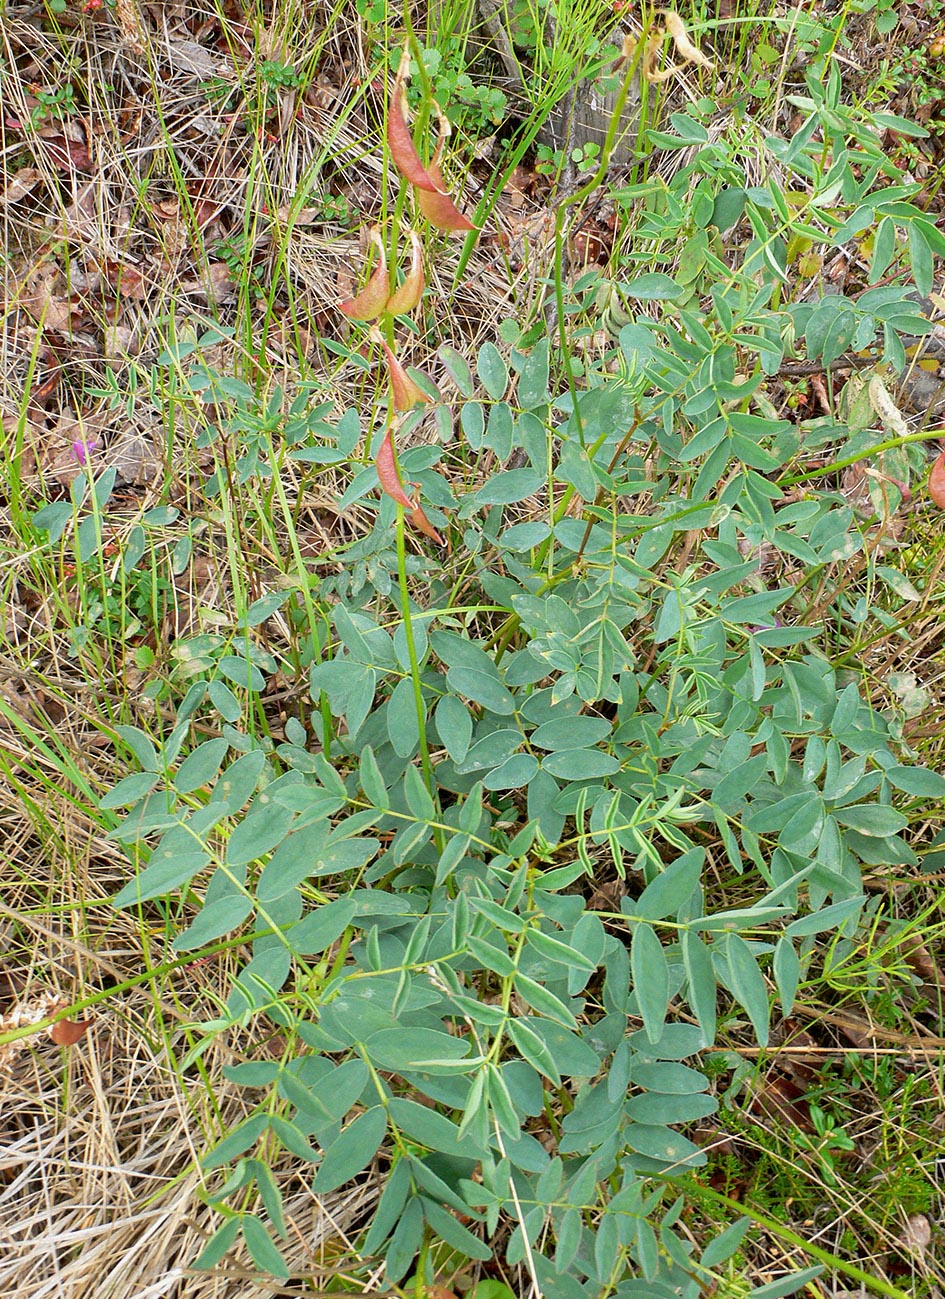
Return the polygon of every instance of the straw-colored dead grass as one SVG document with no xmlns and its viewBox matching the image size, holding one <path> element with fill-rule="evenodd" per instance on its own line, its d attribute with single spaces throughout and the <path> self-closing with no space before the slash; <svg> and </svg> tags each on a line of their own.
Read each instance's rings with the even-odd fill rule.
<svg viewBox="0 0 945 1299">
<path fill-rule="evenodd" d="M 0 336 L 0 413 L 20 474 L 16 493 L 4 492 L 0 539 L 6 627 L 0 655 L 0 883 L 3 966 L 0 1011 L 6 1029 L 100 996 L 83 1014 L 91 1025 L 76 1046 L 57 1047 L 45 1029 L 7 1045 L 0 1087 L 0 1288 L 23 1299 L 198 1299 L 284 1292 L 230 1258 L 210 1276 L 186 1270 L 219 1219 L 203 1202 L 199 1157 L 245 1115 L 246 1093 L 227 1083 L 220 1070 L 241 1057 L 215 1048 L 184 1071 L 180 1063 L 193 1042 L 185 1025 L 212 1017 L 232 978 L 236 954 L 168 973 L 165 934 L 142 935 L 134 918 L 115 914 L 107 904 L 131 868 L 91 809 L 116 776 L 110 741 L 114 721 L 135 719 L 141 678 L 120 648 L 102 661 L 69 640 L 75 597 L 67 572 L 49 573 L 45 591 L 16 537 L 20 512 L 59 497 L 80 467 L 72 446 L 78 440 L 119 468 L 131 517 L 155 502 L 169 452 L 181 504 L 194 503 L 191 474 L 206 474 L 187 444 L 186 426 L 170 446 L 158 409 L 145 397 L 126 413 L 90 394 L 112 368 L 122 383 L 133 365 L 145 373 L 180 324 L 229 323 L 236 339 L 211 360 L 230 373 L 258 357 L 290 394 L 304 374 L 324 369 L 324 358 L 303 344 L 325 329 L 325 313 L 361 262 L 356 240 L 329 224 L 311 241 L 292 215 L 322 196 L 330 178 L 351 167 L 369 220 L 379 200 L 381 181 L 373 118 L 349 107 L 364 69 L 350 62 L 359 45 L 346 21 L 322 31 L 328 12 L 312 5 L 242 30 L 229 49 L 212 13 L 188 4 L 139 8 L 126 2 L 93 15 L 69 8 L 59 31 L 33 6 L 10 4 L 4 12 L 0 198 L 5 308 Z M 350 1228 L 368 1218 L 379 1189 L 373 1182 L 319 1201 L 298 1167 L 277 1169 L 291 1231 L 283 1249 L 296 1274 L 286 1293 L 330 1288 L 334 1263 L 351 1251 Z M 209 555 L 182 575 L 163 632 L 169 645 L 230 599 L 226 557 L 209 534 Z M 272 95 L 272 112 L 261 112 L 255 93 L 258 64 L 266 58 L 296 65 L 305 85 Z M 288 482 L 314 532 L 329 525 L 330 483 L 306 484 Z M 499 291 L 492 282 L 455 314 L 466 334 L 478 332 Z M 258 272 L 258 293 L 247 295 L 221 253 L 226 248 Z M 278 578 L 279 548 L 257 556 L 260 570 Z M 207 86 L 224 96 L 235 88 L 237 112 L 222 113 Z M 69 87 L 73 100 L 49 103 Z"/>
<path fill-rule="evenodd" d="M 138 993 L 111 1004 L 108 1014 L 96 1020 L 78 1049 L 64 1051 L 45 1043 L 21 1054 L 3 1080 L 0 1170 L 0 1234 L 5 1243 L 0 1269 L 4 1292 L 37 1299 L 95 1295 L 95 1299 L 202 1299 L 273 1294 L 277 1287 L 230 1262 L 210 1276 L 186 1270 L 214 1225 L 212 1212 L 200 1203 L 201 1176 L 194 1169 L 210 1126 L 219 1131 L 244 1116 L 240 1099 L 216 1082 L 214 1116 L 205 1115 L 198 1078 L 186 1089 L 141 1026 L 153 1021 L 146 994 Z M 284 1250 L 300 1276 L 323 1276 L 331 1254 L 347 1246 L 345 1227 L 365 1213 L 376 1196 L 372 1185 L 325 1205 L 309 1192 L 301 1179 L 283 1169 L 281 1178 L 292 1234 Z"/>
<path fill-rule="evenodd" d="M 0 1277 L 4 1292 L 33 1297 L 135 1299 L 272 1294 L 276 1287 L 230 1261 L 210 1277 L 186 1270 L 217 1223 L 200 1194 L 214 1183 L 197 1169 L 200 1156 L 246 1114 L 247 1094 L 224 1080 L 221 1067 L 240 1058 L 238 1050 L 207 1052 L 198 1067 L 180 1067 L 190 1041 L 185 1024 L 209 1018 L 232 973 L 232 958 L 176 969 L 172 980 L 160 977 L 115 992 L 84 1012 L 89 1026 L 78 1045 L 58 1048 L 45 1030 L 6 1045 L 0 1065 Z M 95 902 L 116 887 L 117 854 L 96 855 L 102 839 L 85 837 L 70 812 L 43 798 L 44 813 L 59 830 L 58 843 L 41 843 L 27 817 L 9 807 L 3 819 L 4 987 L 2 1029 L 18 1028 L 142 975 L 145 959 L 156 967 L 165 954 L 158 933 L 144 946 L 132 921 Z M 276 1167 L 292 1232 L 284 1249 L 299 1278 L 315 1277 L 323 1288 L 334 1257 L 349 1248 L 348 1227 L 364 1218 L 379 1190 L 373 1183 L 321 1200 L 313 1196 L 299 1167 Z"/>
</svg>

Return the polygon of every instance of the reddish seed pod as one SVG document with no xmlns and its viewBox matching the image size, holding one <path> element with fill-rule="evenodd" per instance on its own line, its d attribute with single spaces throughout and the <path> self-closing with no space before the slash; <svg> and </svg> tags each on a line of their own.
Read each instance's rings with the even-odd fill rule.
<svg viewBox="0 0 945 1299">
<path fill-rule="evenodd" d="M 406 90 L 405 86 L 409 64 L 409 49 L 405 47 L 390 98 L 387 119 L 387 139 L 392 161 L 400 174 L 420 191 L 437 192 L 437 182 L 421 162 L 407 122 Z"/>
<path fill-rule="evenodd" d="M 377 454 L 376 467 L 381 488 L 389 497 L 409 511 L 414 510 L 414 503 L 406 494 L 399 476 L 393 444 L 393 427 L 386 432 Z"/>
<path fill-rule="evenodd" d="M 446 543 L 429 521 L 418 501 L 414 502 L 407 496 L 399 475 L 393 443 L 393 427 L 389 427 L 383 439 L 376 458 L 376 468 L 381 489 L 398 504 L 408 511 L 410 520 L 417 529 L 441 547 Z"/>
<path fill-rule="evenodd" d="M 418 530 L 431 539 L 438 545 L 442 547 L 446 544 L 443 539 L 432 525 L 421 507 L 417 504 L 412 510 L 410 514 L 411 521 Z"/>
<path fill-rule="evenodd" d="M 422 245 L 417 233 L 411 229 L 410 234 L 412 249 L 411 266 L 403 282 L 390 297 L 386 305 L 386 311 L 393 315 L 405 314 L 414 309 L 421 299 L 425 285 L 425 280 L 422 261 Z"/>
<path fill-rule="evenodd" d="M 416 193 L 417 201 L 421 211 L 428 221 L 436 228 L 448 233 L 464 233 L 478 229 L 458 210 L 450 196 L 441 190 L 431 193 L 418 189 Z M 429 169 L 430 175 L 442 186 L 442 177 L 439 167 L 436 163 L 431 163 Z"/>
<path fill-rule="evenodd" d="M 928 493 L 934 503 L 941 509 L 945 510 L 945 451 L 937 457 L 932 466 L 928 481 Z"/>
<path fill-rule="evenodd" d="M 360 292 L 355 296 L 338 304 L 338 309 L 351 320 L 362 321 L 373 320 L 385 310 L 389 295 L 389 281 L 384 244 L 377 229 L 371 229 L 370 240 L 378 247 L 379 257 L 377 266 Z"/>
<path fill-rule="evenodd" d="M 410 376 L 384 340 L 381 340 L 388 371 L 394 408 L 399 412 L 405 412 L 422 403 L 431 403 L 433 399 L 425 392 L 420 387 Z"/>
<path fill-rule="evenodd" d="M 446 190 L 440 167 L 445 144 L 450 135 L 451 127 L 446 115 L 440 112 L 439 117 L 439 134 L 437 144 L 427 170 L 437 183 L 439 189 L 434 193 L 428 193 L 417 189 L 416 194 L 418 206 L 431 225 L 445 232 L 464 233 L 477 229 L 456 207 Z"/>
<path fill-rule="evenodd" d="M 49 1027 L 49 1034 L 55 1044 L 62 1046 L 73 1045 L 79 1041 L 89 1028 L 91 1021 L 71 1021 L 63 1018 Z"/>
</svg>

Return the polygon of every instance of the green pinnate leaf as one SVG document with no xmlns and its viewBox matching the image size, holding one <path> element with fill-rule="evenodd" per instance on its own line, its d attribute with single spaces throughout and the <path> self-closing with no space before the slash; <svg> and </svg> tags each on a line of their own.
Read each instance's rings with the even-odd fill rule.
<svg viewBox="0 0 945 1299">
<path fill-rule="evenodd" d="M 390 805 L 389 792 L 385 781 L 379 769 L 373 749 L 369 746 L 365 746 L 361 753 L 359 765 L 359 782 L 364 793 L 375 808 L 387 809 Z"/>
<path fill-rule="evenodd" d="M 128 907 L 153 898 L 163 896 L 186 885 L 204 868 L 209 864 L 209 854 L 199 850 L 183 852 L 158 847 L 153 854 L 148 864 L 141 873 L 122 888 L 113 900 L 113 905 L 118 908 Z"/>
<path fill-rule="evenodd" d="M 491 791 L 514 789 L 524 789 L 538 773 L 539 764 L 534 755 L 527 753 L 518 753 L 511 756 L 498 766 L 485 774 L 482 781 L 483 787 Z"/>
<path fill-rule="evenodd" d="M 468 1158 L 470 1147 L 461 1139 L 459 1127 L 437 1111 L 408 1099 L 396 1097 L 389 1102 L 389 1111 L 392 1121 L 403 1131 L 428 1148 L 456 1158 Z"/>
<path fill-rule="evenodd" d="M 402 1214 L 411 1190 L 410 1161 L 404 1158 L 398 1161 L 387 1176 L 367 1235 L 363 1245 L 364 1253 L 369 1256 L 377 1253 L 383 1243 L 395 1228 Z"/>
<path fill-rule="evenodd" d="M 261 1221 L 253 1215 L 243 1215 L 240 1220 L 241 1230 L 249 1252 L 257 1268 L 264 1273 L 275 1277 L 284 1278 L 289 1275 L 289 1266 L 276 1247 Z"/>
<path fill-rule="evenodd" d="M 553 1053 L 530 1025 L 521 1020 L 511 1020 L 508 1024 L 508 1032 L 511 1039 L 523 1057 L 540 1073 L 547 1077 L 557 1086 L 561 1084 L 561 1075 L 556 1066 Z"/>
<path fill-rule="evenodd" d="M 579 715 L 543 723 L 534 730 L 530 738 L 532 744 L 538 748 L 550 751 L 587 748 L 605 739 L 610 735 L 612 725 L 607 719 L 590 716 Z"/>
<path fill-rule="evenodd" d="M 678 857 L 663 869 L 651 882 L 636 900 L 626 902 L 627 913 L 648 921 L 654 921 L 677 915 L 688 902 L 700 881 L 705 858 L 704 849 L 694 848 Z"/>
<path fill-rule="evenodd" d="M 233 684 L 240 688 L 257 693 L 264 690 L 266 682 L 263 674 L 257 666 L 247 659 L 229 655 L 225 655 L 219 659 L 217 665 L 220 672 Z"/>
<path fill-rule="evenodd" d="M 309 1144 L 301 1130 L 293 1123 L 274 1114 L 269 1122 L 272 1130 L 286 1150 L 297 1158 L 306 1162 L 315 1163 L 320 1159 L 319 1153 Z"/>
<path fill-rule="evenodd" d="M 345 1127 L 326 1152 L 313 1180 L 312 1189 L 318 1194 L 325 1194 L 345 1184 L 370 1163 L 379 1149 L 387 1130 L 387 1115 L 382 1106 L 376 1106 L 360 1115 Z"/>
<path fill-rule="evenodd" d="M 869 837 L 886 838 L 897 834 L 908 825 L 908 818 L 894 808 L 880 804 L 863 804 L 834 808 L 834 816 L 840 824 Z"/>
<path fill-rule="evenodd" d="M 685 1137 L 668 1127 L 633 1124 L 627 1131 L 627 1144 L 638 1153 L 665 1164 L 668 1172 L 677 1173 L 685 1169 L 704 1166 L 707 1161 L 706 1153 Z"/>
<path fill-rule="evenodd" d="M 480 349 L 477 359 L 477 374 L 492 401 L 500 401 L 507 389 L 509 377 L 507 365 L 494 343 L 487 340 Z"/>
<path fill-rule="evenodd" d="M 567 1006 L 554 994 L 541 984 L 525 975 L 521 971 L 517 971 L 514 978 L 515 988 L 524 1001 L 536 1011 L 572 1030 L 577 1029 L 578 1025 L 577 1021 Z"/>
<path fill-rule="evenodd" d="M 278 845 L 288 832 L 293 818 L 292 811 L 277 804 L 263 794 L 257 800 L 242 821 L 237 824 L 231 834 L 226 846 L 226 860 L 230 867 L 247 864 L 264 856 Z"/>
<path fill-rule="evenodd" d="M 548 959 L 572 968 L 580 969 L 592 974 L 597 968 L 597 964 L 575 948 L 531 926 L 527 932 L 526 938 L 529 945 L 538 953 Z"/>
<path fill-rule="evenodd" d="M 291 949 L 301 955 L 313 955 L 323 952 L 337 940 L 353 920 L 355 913 L 355 902 L 349 897 L 343 896 L 329 903 L 317 907 L 287 930 L 287 940 Z"/>
<path fill-rule="evenodd" d="M 281 1194 L 273 1173 L 267 1164 L 259 1160 L 253 1160 L 254 1172 L 261 1199 L 266 1210 L 267 1215 L 281 1237 L 285 1238 L 287 1232 Z"/>
<path fill-rule="evenodd" d="M 254 1145 L 260 1136 L 268 1128 L 268 1115 L 258 1114 L 242 1122 L 203 1158 L 202 1165 L 205 1169 L 216 1168 L 237 1158 Z"/>
<path fill-rule="evenodd" d="M 726 1261 L 734 1255 L 740 1246 L 752 1224 L 750 1219 L 746 1217 L 738 1220 L 719 1235 L 714 1237 L 706 1247 L 702 1254 L 700 1261 L 701 1266 L 705 1268 L 714 1268 Z"/>
<path fill-rule="evenodd" d="M 512 714 L 515 710 L 515 699 L 507 688 L 502 684 L 494 667 L 487 672 L 467 667 L 456 667 L 448 669 L 447 682 L 452 690 L 475 703 L 479 704 L 491 712 L 503 716 Z"/>
<path fill-rule="evenodd" d="M 230 932 L 242 924 L 255 908 L 252 899 L 244 894 L 236 892 L 213 900 L 208 900 L 187 929 L 173 940 L 172 947 L 173 951 L 189 951 L 197 949 Z"/>
<path fill-rule="evenodd" d="M 768 1038 L 770 1009 L 766 985 L 757 961 L 748 944 L 737 934 L 727 933 L 719 941 L 719 972 L 730 991 L 748 1015 L 759 1043 L 766 1046 Z"/>
<path fill-rule="evenodd" d="M 715 970 L 709 949 L 696 932 L 685 931 L 682 936 L 681 944 L 688 985 L 687 992 L 689 1003 L 709 1044 L 714 1043 L 717 1021 L 717 984 Z"/>
<path fill-rule="evenodd" d="M 701 1072 L 682 1064 L 673 1062 L 651 1062 L 644 1060 L 633 1062 L 630 1069 L 630 1080 L 636 1084 L 654 1092 L 683 1095 L 703 1091 L 707 1088 L 707 1079 Z"/>
<path fill-rule="evenodd" d="M 470 1055 L 470 1042 L 430 1028 L 407 1027 L 382 1030 L 372 1035 L 366 1044 L 370 1058 L 385 1069 L 398 1072 L 420 1070 L 434 1072 L 456 1073 L 455 1063 Z"/>
<path fill-rule="evenodd" d="M 775 948 L 773 963 L 773 970 L 776 986 L 784 1015 L 786 1019 L 791 1013 L 800 979 L 800 962 L 790 938 L 782 935 Z"/>
<path fill-rule="evenodd" d="M 557 778 L 570 781 L 597 779 L 615 774 L 621 768 L 618 758 L 599 749 L 568 749 L 549 754 L 542 761 L 543 768 Z"/>
<path fill-rule="evenodd" d="M 435 709 L 435 721 L 438 734 L 451 759 L 457 764 L 462 763 L 468 752 L 473 728 L 472 717 L 468 709 L 455 695 L 447 694 L 440 699 Z"/>
<path fill-rule="evenodd" d="M 424 1234 L 424 1215 L 419 1197 L 414 1197 L 408 1202 L 392 1235 L 385 1256 L 387 1278 L 393 1283 L 400 1281 L 414 1260 L 420 1247 Z"/>
<path fill-rule="evenodd" d="M 223 738 L 208 740 L 198 746 L 181 763 L 174 780 L 175 788 L 181 793 L 189 793 L 210 783 L 218 774 L 229 747 L 229 742 Z"/>
<path fill-rule="evenodd" d="M 241 1218 L 233 1217 L 223 1223 L 214 1233 L 206 1245 L 191 1266 L 197 1271 L 208 1271 L 213 1269 L 225 1256 L 235 1242 L 240 1232 Z"/>
<path fill-rule="evenodd" d="M 330 832 L 329 823 L 327 819 L 311 823 L 289 834 L 276 849 L 261 873 L 257 884 L 256 895 L 260 903 L 264 904 L 290 891 L 312 874 L 316 864 L 326 847 Z"/>
<path fill-rule="evenodd" d="M 395 686 L 387 703 L 387 730 L 390 741 L 396 753 L 402 758 L 412 758 L 419 748 L 419 725 L 416 700 L 413 682 L 409 677 L 404 677 Z"/>
<path fill-rule="evenodd" d="M 493 1256 L 493 1246 L 476 1237 L 448 1211 L 427 1197 L 421 1197 L 423 1215 L 433 1231 L 453 1249 L 466 1258 L 482 1261 L 490 1261 Z"/>
<path fill-rule="evenodd" d="M 436 810 L 433 799 L 418 768 L 411 764 L 406 771 L 404 781 L 404 791 L 408 806 L 413 815 L 423 822 L 431 823 L 436 820 Z"/>
<path fill-rule="evenodd" d="M 533 410 L 546 404 L 548 400 L 550 345 L 548 338 L 543 338 L 534 347 L 522 363 L 517 386 L 517 396 L 519 405 L 525 410 Z"/>
<path fill-rule="evenodd" d="M 633 979 L 633 989 L 647 1035 L 652 1043 L 659 1041 L 665 1020 L 669 996 L 669 978 L 665 952 L 655 931 L 649 924 L 639 923 L 634 928 L 631 946 L 631 968 Z"/>
</svg>

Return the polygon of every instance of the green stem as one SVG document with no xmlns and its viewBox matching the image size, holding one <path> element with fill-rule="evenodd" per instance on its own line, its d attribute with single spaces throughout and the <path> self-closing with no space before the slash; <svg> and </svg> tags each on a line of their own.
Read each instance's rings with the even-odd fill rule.
<svg viewBox="0 0 945 1299">
<path fill-rule="evenodd" d="M 278 472 L 272 476 L 285 523 L 298 579 L 299 589 L 306 612 L 311 640 L 314 662 L 320 662 L 322 657 L 317 648 L 316 626 L 320 620 L 311 591 L 311 583 L 302 554 L 297 532 L 294 523 L 292 511 L 281 476 Z M 322 743 L 326 760 L 330 760 L 333 730 L 327 698 L 322 694 L 319 705 L 322 722 Z"/>
<path fill-rule="evenodd" d="M 396 542 L 398 566 L 398 580 L 400 596 L 400 609 L 406 640 L 417 715 L 420 755 L 425 780 L 434 804 L 439 811 L 438 793 L 430 758 L 426 732 L 426 708 L 423 698 L 420 670 L 413 629 L 406 570 L 405 519 L 403 506 L 397 505 Z M 434 828 L 434 836 L 438 851 L 442 853 L 445 847 L 445 841 L 442 829 Z"/>
<path fill-rule="evenodd" d="M 792 1245 L 847 1278 L 889 1299 L 911 1299 L 907 1293 L 869 1274 L 854 1264 L 847 1262 L 826 1250 L 810 1242 L 787 1226 L 730 1197 L 694 1181 L 690 1187 L 697 1198 L 707 1199 L 731 1209 L 769 1231 L 779 1239 Z"/>
<path fill-rule="evenodd" d="M 425 1299 L 429 1292 L 427 1286 L 426 1279 L 427 1265 L 430 1248 L 429 1232 L 425 1227 L 417 1259 L 417 1268 L 414 1280 L 414 1299 Z"/>
<path fill-rule="evenodd" d="M 598 168 L 592 177 L 574 193 L 563 198 L 557 207 L 555 216 L 554 261 L 553 268 L 558 337 L 565 364 L 566 374 L 579 441 L 584 447 L 584 427 L 577 387 L 564 325 L 565 318 L 563 256 L 565 243 L 564 228 L 569 209 L 591 195 L 606 178 L 611 156 L 633 78 L 639 66 L 646 39 L 645 31 L 638 41 L 633 57 L 629 61 L 614 108 L 611 114 Z M 555 523 L 563 517 L 576 489 L 569 485 L 555 513 Z M 552 546 L 550 537 L 539 549 L 535 562 L 536 568 L 542 568 Z M 593 455 L 606 438 L 606 433 L 594 445 L 590 454 Z"/>
<path fill-rule="evenodd" d="M 564 198 L 557 206 L 555 220 L 554 283 L 558 320 L 558 334 L 562 351 L 566 361 L 567 377 L 579 439 L 583 446 L 583 424 L 580 412 L 577 389 L 564 327 L 565 320 L 563 274 L 564 227 L 570 207 L 582 202 L 594 192 L 606 179 L 611 156 L 632 82 L 640 63 L 648 33 L 644 30 L 637 43 L 633 56 L 629 59 L 617 99 L 609 120 L 608 129 L 601 152 L 599 166 L 591 178 L 574 193 Z"/>
<path fill-rule="evenodd" d="M 246 943 L 246 935 L 241 935 L 209 945 L 199 951 L 191 952 L 173 961 L 164 962 L 145 971 L 73 1002 L 53 1016 L 48 1016 L 34 1023 L 0 1032 L 0 1045 L 37 1035 L 59 1020 L 76 1016 L 80 1012 L 100 1005 L 132 989 L 148 983 L 161 976 L 195 963 L 196 959 L 241 947 Z"/>
<path fill-rule="evenodd" d="M 878 454 L 914 443 L 919 443 L 940 439 L 943 433 L 940 428 L 893 437 L 875 444 L 855 454 L 833 461 L 824 467 L 807 469 L 800 473 L 777 480 L 777 486 L 784 488 L 804 483 L 813 478 L 821 478 L 867 459 L 873 459 Z"/>
</svg>

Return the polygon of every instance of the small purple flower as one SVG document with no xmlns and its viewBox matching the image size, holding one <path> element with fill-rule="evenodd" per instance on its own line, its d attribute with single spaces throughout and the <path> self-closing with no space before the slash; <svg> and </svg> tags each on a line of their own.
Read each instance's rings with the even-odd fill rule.
<svg viewBox="0 0 945 1299">
<path fill-rule="evenodd" d="M 101 443 L 99 439 L 93 439 L 89 440 L 76 440 L 71 443 L 71 447 L 74 457 L 81 466 L 86 467 L 89 461 L 91 453 L 101 448 Z"/>
</svg>

